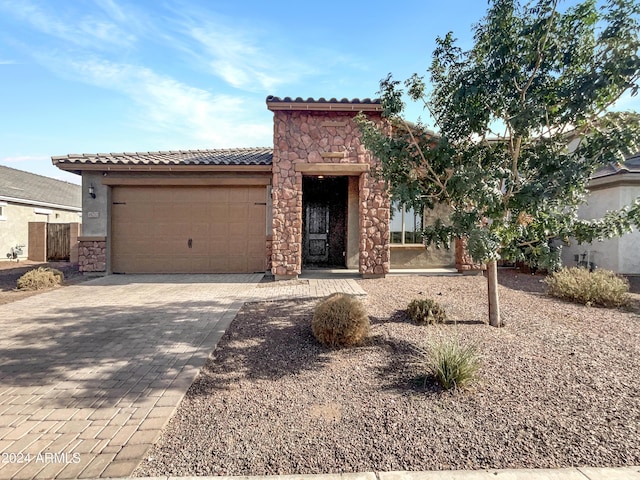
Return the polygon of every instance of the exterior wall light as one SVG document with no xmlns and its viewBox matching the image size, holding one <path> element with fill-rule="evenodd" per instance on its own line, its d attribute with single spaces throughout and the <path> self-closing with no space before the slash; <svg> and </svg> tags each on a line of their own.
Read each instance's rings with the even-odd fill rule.
<svg viewBox="0 0 640 480">
<path fill-rule="evenodd" d="M 93 184 L 90 184 L 88 188 L 88 192 L 91 197 L 95 199 L 96 197 L 95 190 Z"/>
</svg>

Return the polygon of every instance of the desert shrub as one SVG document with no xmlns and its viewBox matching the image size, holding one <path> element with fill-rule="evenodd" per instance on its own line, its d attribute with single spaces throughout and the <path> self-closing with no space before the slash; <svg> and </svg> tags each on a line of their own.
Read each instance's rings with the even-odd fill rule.
<svg viewBox="0 0 640 480">
<path fill-rule="evenodd" d="M 28 271 L 17 280 L 17 288 L 23 290 L 38 290 L 59 285 L 63 282 L 64 276 L 62 272 L 56 269 L 45 267 L 41 267 Z"/>
<path fill-rule="evenodd" d="M 427 349 L 420 348 L 416 349 L 420 364 L 425 371 L 426 377 L 431 376 L 445 389 L 464 389 L 477 379 L 481 361 L 479 353 L 475 344 L 467 343 L 455 338 L 440 338 L 433 341 Z"/>
<path fill-rule="evenodd" d="M 630 298 L 628 294 L 629 290 L 629 281 L 609 270 L 599 269 L 592 272 L 585 268 L 573 267 L 571 268 L 564 268 L 547 277 L 545 281 L 548 286 L 548 293 L 552 296 L 566 300 L 591 306 L 620 307 L 628 304 Z"/>
<path fill-rule="evenodd" d="M 429 324 L 444 323 L 446 320 L 446 314 L 444 308 L 439 305 L 435 300 L 429 299 L 415 299 L 410 302 L 407 309 L 407 313 L 414 322 L 422 324 Z"/>
<path fill-rule="evenodd" d="M 365 309 L 361 301 L 354 297 L 343 293 L 337 293 L 329 296 L 319 302 L 315 308 L 312 320 L 312 330 L 315 337 L 322 344 L 333 347 L 342 346 L 351 346 L 360 343 L 368 334 L 370 322 Z"/>
</svg>

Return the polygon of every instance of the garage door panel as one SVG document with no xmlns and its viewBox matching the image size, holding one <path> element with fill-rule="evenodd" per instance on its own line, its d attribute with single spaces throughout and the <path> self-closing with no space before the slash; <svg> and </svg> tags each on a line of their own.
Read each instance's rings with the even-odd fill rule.
<svg viewBox="0 0 640 480">
<path fill-rule="evenodd" d="M 248 217 L 248 213 L 249 209 L 247 203 L 243 204 L 229 204 L 229 217 L 234 221 L 246 221 Z"/>
<path fill-rule="evenodd" d="M 149 214 L 145 208 L 134 207 L 132 203 L 130 202 L 127 204 L 112 205 L 112 221 L 120 221 L 124 223 L 138 223 L 145 222 L 149 218 Z"/>
<path fill-rule="evenodd" d="M 214 204 L 219 203 L 225 203 L 225 204 L 229 202 L 229 196 L 230 192 L 228 188 L 212 188 L 209 192 L 209 201 Z"/>
<path fill-rule="evenodd" d="M 254 205 L 250 205 L 250 208 L 248 213 L 251 218 L 258 218 L 265 219 L 266 217 L 266 206 L 264 205 L 258 205 L 252 204 Z"/>
<path fill-rule="evenodd" d="M 150 218 L 157 222 L 163 219 L 172 223 L 177 220 L 180 221 L 189 221 L 191 216 L 190 210 L 187 207 L 176 204 L 163 202 L 164 203 L 147 204 L 143 204 L 143 208 L 145 208 L 145 212 Z"/>
<path fill-rule="evenodd" d="M 247 271 L 252 272 L 264 272 L 266 268 L 266 259 L 263 251 L 263 254 L 258 256 L 254 255 L 250 256 L 247 256 Z"/>
<path fill-rule="evenodd" d="M 266 234 L 266 207 L 254 203 L 266 201 L 266 187 L 146 187 L 121 186 L 112 188 L 113 203 L 122 202 L 122 205 L 112 205 L 112 228 L 112 271 L 117 272 L 144 273 L 215 273 L 264 271 L 266 261 L 265 256 Z M 191 237 L 191 249 L 187 244 Z"/>
<path fill-rule="evenodd" d="M 229 189 L 229 195 L 228 200 L 229 204 L 244 203 L 248 202 L 250 197 L 248 192 L 251 189 L 235 187 Z"/>
</svg>

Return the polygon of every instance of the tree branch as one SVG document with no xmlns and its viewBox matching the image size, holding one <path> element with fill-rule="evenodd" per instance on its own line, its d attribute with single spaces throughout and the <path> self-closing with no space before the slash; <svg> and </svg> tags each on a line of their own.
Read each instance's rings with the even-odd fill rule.
<svg viewBox="0 0 640 480">
<path fill-rule="evenodd" d="M 428 162 L 413 133 L 406 120 L 402 119 L 403 124 L 407 130 L 411 138 L 411 141 L 417 150 L 426 168 L 428 169 L 432 176 L 431 180 L 432 179 L 441 190 L 441 192 L 448 200 L 449 196 L 446 187 L 446 185 L 442 183 L 439 177 L 433 169 L 429 162 Z"/>
</svg>

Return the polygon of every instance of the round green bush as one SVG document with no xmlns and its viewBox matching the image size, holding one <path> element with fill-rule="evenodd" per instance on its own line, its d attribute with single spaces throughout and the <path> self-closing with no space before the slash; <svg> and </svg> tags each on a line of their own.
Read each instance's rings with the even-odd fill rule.
<svg viewBox="0 0 640 480">
<path fill-rule="evenodd" d="M 446 313 L 443 307 L 441 307 L 434 299 L 415 299 L 408 304 L 407 313 L 414 322 L 421 324 L 429 324 L 444 323 L 446 320 Z"/>
<path fill-rule="evenodd" d="M 362 302 L 353 296 L 341 293 L 336 293 L 320 301 L 315 308 L 312 320 L 312 328 L 313 334 L 318 341 L 324 345 L 334 347 L 358 345 L 369 333 L 370 321 Z"/>
<path fill-rule="evenodd" d="M 47 267 L 38 267 L 38 268 L 28 271 L 17 280 L 17 288 L 23 290 L 38 290 L 60 285 L 64 279 L 64 274 L 59 270 Z"/>
<path fill-rule="evenodd" d="M 619 307 L 627 305 L 630 299 L 629 294 L 629 284 L 628 280 L 611 271 L 603 269 L 598 269 L 592 272 L 585 268 L 573 267 L 571 268 L 564 268 L 547 277 L 545 281 L 548 286 L 548 293 L 552 296 L 566 300 L 591 306 L 614 307 Z"/>
</svg>

